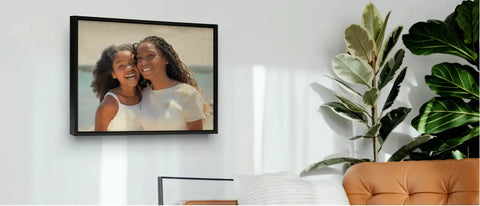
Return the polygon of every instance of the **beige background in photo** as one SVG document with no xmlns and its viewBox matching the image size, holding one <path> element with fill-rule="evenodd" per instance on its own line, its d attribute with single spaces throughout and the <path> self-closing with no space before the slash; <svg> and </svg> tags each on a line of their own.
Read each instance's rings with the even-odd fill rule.
<svg viewBox="0 0 480 206">
<path fill-rule="evenodd" d="M 213 65 L 213 29 L 209 28 L 193 27 L 156 25 L 125 23 L 90 21 L 81 20 L 78 25 L 78 65 L 94 65 L 99 58 L 103 49 L 113 44 L 115 45 L 138 42 L 148 36 L 153 35 L 163 37 L 167 42 L 173 46 L 183 62 L 187 65 Z"/>
</svg>

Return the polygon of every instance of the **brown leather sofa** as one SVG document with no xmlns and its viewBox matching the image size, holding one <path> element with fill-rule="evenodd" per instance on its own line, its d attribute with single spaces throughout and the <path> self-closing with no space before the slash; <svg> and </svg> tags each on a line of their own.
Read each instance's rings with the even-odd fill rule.
<svg viewBox="0 0 480 206">
<path fill-rule="evenodd" d="M 382 163 L 376 162 L 369 162 L 357 164 L 349 168 L 344 176 L 343 185 L 351 205 L 375 205 L 377 204 L 388 205 L 392 204 L 401 205 L 438 205 L 443 204 L 466 205 L 479 205 L 479 159 L 473 158 L 460 160 L 441 160 L 419 161 L 387 162 Z M 192 200 L 184 203 L 191 205 L 235 205 L 239 203 L 235 200 Z"/>
<path fill-rule="evenodd" d="M 348 169 L 344 177 L 343 184 L 344 188 L 349 199 L 350 204 L 355 205 L 385 204 L 408 205 L 431 205 L 448 204 L 461 205 L 470 204 L 479 205 L 479 159 L 473 159 L 453 160 L 412 161 L 396 162 L 374 163 L 370 162 L 357 164 Z"/>
</svg>

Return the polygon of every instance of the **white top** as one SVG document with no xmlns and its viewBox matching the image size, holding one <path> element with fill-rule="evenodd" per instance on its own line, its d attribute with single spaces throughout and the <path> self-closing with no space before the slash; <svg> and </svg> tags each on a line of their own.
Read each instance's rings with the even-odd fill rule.
<svg viewBox="0 0 480 206">
<path fill-rule="evenodd" d="M 143 92 L 143 98 L 141 104 L 141 112 L 140 119 L 145 130 L 188 130 L 187 123 L 204 118 L 205 118 L 203 111 L 203 99 L 199 92 L 193 87 L 183 82 L 172 87 L 159 90 L 152 90 L 151 86 L 144 89 Z"/>
<path fill-rule="evenodd" d="M 108 131 L 139 131 L 144 130 L 141 124 L 139 116 L 140 112 L 140 103 L 139 103 L 135 105 L 125 105 L 120 102 L 118 98 L 115 94 L 111 92 L 106 92 L 105 97 L 109 95 L 116 99 L 118 103 L 118 110 L 115 116 L 110 122 L 108 126 Z"/>
</svg>

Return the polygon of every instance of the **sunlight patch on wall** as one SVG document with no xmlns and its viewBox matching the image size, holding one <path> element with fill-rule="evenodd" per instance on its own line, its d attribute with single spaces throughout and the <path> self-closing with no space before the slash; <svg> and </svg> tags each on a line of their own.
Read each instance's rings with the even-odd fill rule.
<svg viewBox="0 0 480 206">
<path fill-rule="evenodd" d="M 253 98 L 253 107 L 254 129 L 254 173 L 258 174 L 262 172 L 262 153 L 263 131 L 264 109 L 265 95 L 266 73 L 266 68 L 261 65 L 256 65 L 252 68 L 252 72 L 253 78 L 252 76 L 253 92 L 252 90 Z"/>
<path fill-rule="evenodd" d="M 127 169 L 128 164 L 127 157 L 127 137 L 123 136 L 124 137 L 103 137 L 102 142 L 102 146 L 100 168 L 100 204 L 117 205 L 123 205 L 127 204 Z"/>
</svg>

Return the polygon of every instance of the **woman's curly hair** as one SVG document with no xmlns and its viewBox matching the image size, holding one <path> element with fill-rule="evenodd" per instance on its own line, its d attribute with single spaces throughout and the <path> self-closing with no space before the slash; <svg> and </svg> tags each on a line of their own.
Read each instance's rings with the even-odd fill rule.
<svg viewBox="0 0 480 206">
<path fill-rule="evenodd" d="M 176 52 L 171 45 L 167 42 L 162 37 L 154 36 L 149 36 L 142 40 L 138 43 L 134 44 L 134 49 L 137 50 L 138 46 L 142 43 L 148 42 L 154 45 L 162 54 L 166 58 L 168 62 L 166 69 L 167 76 L 172 79 L 188 84 L 198 90 L 199 90 L 198 84 L 190 71 L 187 67 L 181 60 Z M 147 82 L 147 84 L 151 84 L 151 82 L 145 79 Z"/>
<path fill-rule="evenodd" d="M 119 86 L 120 84 L 118 80 L 112 77 L 113 67 L 113 61 L 116 55 L 120 51 L 129 51 L 134 53 L 133 45 L 127 44 L 123 44 L 118 46 L 112 45 L 106 48 L 102 53 L 100 58 L 97 62 L 94 70 L 93 71 L 93 76 L 94 78 L 91 84 L 91 86 L 97 97 L 102 102 L 106 93 L 111 89 Z M 139 83 L 140 87 L 145 87 L 140 84 L 143 81 L 143 77 L 140 77 Z"/>
</svg>

